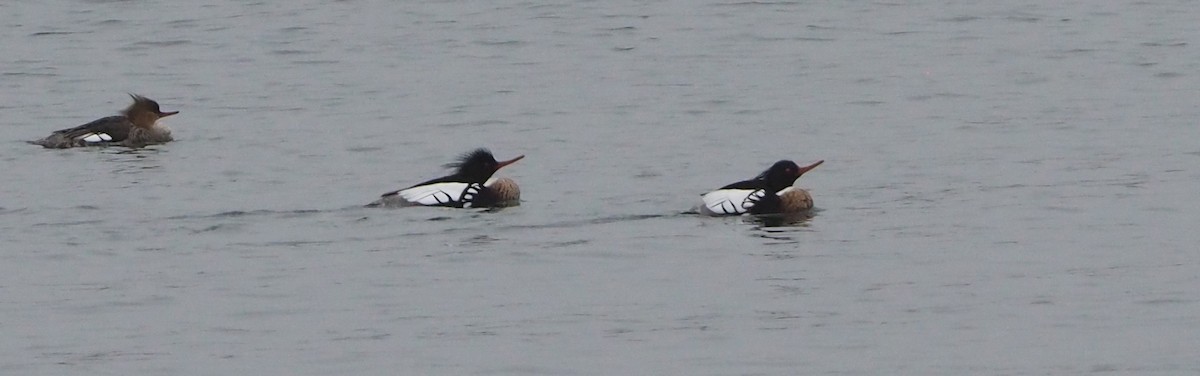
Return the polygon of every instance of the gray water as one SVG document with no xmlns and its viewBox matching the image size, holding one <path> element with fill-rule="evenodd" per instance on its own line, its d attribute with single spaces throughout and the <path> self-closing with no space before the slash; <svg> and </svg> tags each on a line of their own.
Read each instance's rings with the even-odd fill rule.
<svg viewBox="0 0 1200 376">
<path fill-rule="evenodd" d="M 4 173 L 0 191 L 0 375 L 891 375 L 1194 374 L 1200 372 L 1199 173 L 1200 8 L 1189 2 L 505 2 L 295 2 L 13 1 L 0 3 L 0 155 Z M 484 145 L 501 157 L 528 156 L 499 173 L 523 184 L 523 206 L 497 211 L 361 208 L 382 193 L 438 176 L 456 155 Z M 747 218 L 706 218 L 687 214 L 705 190 L 754 176 L 777 159 L 826 162 L 797 182 L 811 191 L 819 208 L 812 216 L 780 225 Z M 166 119 L 178 141 L 142 149 L 44 150 L 23 142 L 113 113 L 128 104 L 127 92 L 146 95 L 182 114 Z"/>
</svg>

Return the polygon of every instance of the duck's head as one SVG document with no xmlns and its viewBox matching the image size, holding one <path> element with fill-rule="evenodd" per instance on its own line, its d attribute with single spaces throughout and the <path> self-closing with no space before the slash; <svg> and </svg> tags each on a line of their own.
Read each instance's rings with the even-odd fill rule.
<svg viewBox="0 0 1200 376">
<path fill-rule="evenodd" d="M 455 175 L 463 177 L 466 181 L 473 182 L 482 183 L 486 181 L 499 169 L 523 159 L 525 155 L 520 155 L 512 159 L 505 161 L 497 161 L 494 157 L 491 152 L 484 148 L 480 148 L 467 153 L 459 157 L 458 161 L 446 165 L 447 167 L 456 169 Z"/>
<path fill-rule="evenodd" d="M 788 160 L 779 160 L 755 179 L 764 180 L 773 192 L 777 192 L 793 185 L 796 180 L 805 173 L 823 163 L 823 159 L 807 166 L 801 167 L 792 161 Z"/>
<path fill-rule="evenodd" d="M 154 100 L 135 94 L 130 94 L 134 102 L 128 106 L 122 113 L 136 126 L 147 128 L 153 126 L 158 119 L 177 114 L 179 111 L 165 112 L 161 111 L 159 104 Z"/>
</svg>

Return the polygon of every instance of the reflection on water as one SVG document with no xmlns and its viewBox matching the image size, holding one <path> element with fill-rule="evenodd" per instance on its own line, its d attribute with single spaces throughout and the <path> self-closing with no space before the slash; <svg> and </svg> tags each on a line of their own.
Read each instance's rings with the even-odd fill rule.
<svg viewBox="0 0 1200 376">
<path fill-rule="evenodd" d="M 809 223 L 816 215 L 816 209 L 800 213 L 745 216 L 743 222 L 752 226 L 751 229 L 754 236 L 769 240 L 764 244 L 771 245 L 796 243 L 801 236 L 808 231 Z"/>
<path fill-rule="evenodd" d="M 816 216 L 816 210 L 810 210 L 799 213 L 773 214 L 745 216 L 745 222 L 756 225 L 761 228 L 788 227 L 807 227 L 810 220 Z"/>
</svg>

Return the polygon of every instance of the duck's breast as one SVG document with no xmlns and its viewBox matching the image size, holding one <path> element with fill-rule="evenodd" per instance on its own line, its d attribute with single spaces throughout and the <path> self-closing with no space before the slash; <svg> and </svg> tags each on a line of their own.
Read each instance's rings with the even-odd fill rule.
<svg viewBox="0 0 1200 376">
<path fill-rule="evenodd" d="M 494 202 L 488 204 L 491 206 L 498 207 L 516 206 L 520 205 L 520 189 L 515 180 L 508 178 L 497 178 L 493 177 L 484 184 Z"/>
<path fill-rule="evenodd" d="M 806 190 L 797 188 L 790 187 L 779 192 L 780 202 L 780 211 L 783 213 L 793 213 L 806 211 L 814 207 L 814 202 L 810 194 Z"/>
</svg>

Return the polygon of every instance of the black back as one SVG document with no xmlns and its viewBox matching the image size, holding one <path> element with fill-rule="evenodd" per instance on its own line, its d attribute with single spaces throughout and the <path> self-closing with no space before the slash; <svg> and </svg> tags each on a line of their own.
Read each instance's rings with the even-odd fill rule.
<svg viewBox="0 0 1200 376">
<path fill-rule="evenodd" d="M 75 138 L 90 133 L 104 133 L 111 136 L 113 142 L 120 142 L 127 138 L 130 131 L 133 125 L 126 116 L 109 116 L 76 127 L 55 131 L 54 133 L 63 135 L 67 138 Z"/>
<path fill-rule="evenodd" d="M 800 175 L 799 173 L 800 167 L 793 162 L 788 160 L 780 160 L 753 179 L 733 183 L 723 187 L 720 189 L 765 189 L 768 193 L 773 194 L 777 192 L 793 185 Z"/>
</svg>

